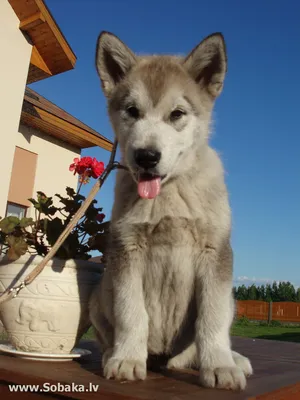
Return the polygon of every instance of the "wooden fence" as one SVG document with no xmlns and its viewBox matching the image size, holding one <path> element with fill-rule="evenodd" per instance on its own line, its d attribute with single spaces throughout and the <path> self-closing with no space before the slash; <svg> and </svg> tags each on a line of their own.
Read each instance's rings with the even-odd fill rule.
<svg viewBox="0 0 300 400">
<path fill-rule="evenodd" d="M 239 318 L 244 316 L 251 320 L 261 320 L 270 322 L 271 320 L 275 320 L 283 322 L 296 322 L 300 323 L 300 303 L 292 302 L 270 302 L 270 303 L 262 301 L 246 300 L 236 300 L 236 317 Z"/>
</svg>

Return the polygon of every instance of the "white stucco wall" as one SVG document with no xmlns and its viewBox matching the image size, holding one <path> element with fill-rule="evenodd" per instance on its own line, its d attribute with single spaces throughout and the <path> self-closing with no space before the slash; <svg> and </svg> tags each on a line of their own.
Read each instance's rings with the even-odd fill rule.
<svg viewBox="0 0 300 400">
<path fill-rule="evenodd" d="M 0 105 L 0 131 L 1 147 L 0 168 L 1 174 L 0 183 L 1 187 L 0 194 L 0 216 L 4 216 L 6 209 L 7 199 L 9 188 L 13 160 L 23 99 L 27 77 L 31 54 L 32 47 L 27 41 L 19 29 L 19 20 L 7 0 L 0 0 L 0 52 L 1 56 L 0 69 L 0 86 L 1 90 Z"/>
<path fill-rule="evenodd" d="M 49 197 L 53 196 L 57 193 L 65 196 L 67 186 L 74 188 L 76 191 L 78 180 L 78 176 L 69 171 L 69 167 L 75 157 L 80 156 L 80 150 L 74 147 L 33 128 L 20 124 L 19 131 L 17 136 L 16 145 L 24 149 L 37 154 L 37 163 L 33 196 L 35 199 L 37 191 L 42 191 Z M 27 216 L 32 216 L 32 210 L 28 210 Z"/>
</svg>

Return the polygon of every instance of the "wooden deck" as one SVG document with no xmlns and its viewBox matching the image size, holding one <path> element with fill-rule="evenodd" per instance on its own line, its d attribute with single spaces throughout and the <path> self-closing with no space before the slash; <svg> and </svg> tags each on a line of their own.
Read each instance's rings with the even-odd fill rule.
<svg viewBox="0 0 300 400">
<path fill-rule="evenodd" d="M 300 400 L 300 344 L 265 340 L 257 340 L 233 337 L 234 350 L 240 351 L 251 359 L 255 372 L 254 376 L 249 379 L 247 391 L 238 393 L 216 390 L 210 390 L 199 387 L 196 371 L 173 371 L 155 370 L 149 371 L 147 380 L 143 382 L 128 382 L 124 383 L 104 380 L 101 375 L 100 366 L 101 357 L 93 341 L 81 341 L 80 347 L 92 350 L 92 354 L 79 361 L 61 362 L 45 362 L 24 360 L 5 355 L 0 355 L 0 398 L 17 399 L 63 399 L 70 398 L 77 399 L 132 400 L 142 399 L 146 400 L 192 400 L 196 399 L 215 400 L 229 399 L 236 400 L 248 399 L 275 400 L 283 399 L 294 400 Z M 38 385 L 42 386 L 46 382 L 50 384 L 70 384 L 84 385 L 85 390 L 88 390 L 90 384 L 98 385 L 98 392 L 46 393 L 31 393 L 9 392 L 8 383 Z"/>
</svg>

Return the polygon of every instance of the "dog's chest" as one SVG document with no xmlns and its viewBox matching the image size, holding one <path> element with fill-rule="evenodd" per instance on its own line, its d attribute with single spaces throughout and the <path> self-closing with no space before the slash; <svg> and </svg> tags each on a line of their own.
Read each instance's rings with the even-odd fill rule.
<svg viewBox="0 0 300 400">
<path fill-rule="evenodd" d="M 155 353 L 166 352 L 171 351 L 175 337 L 181 332 L 187 318 L 194 293 L 195 272 L 194 257 L 194 250 L 196 233 L 189 229 L 185 230 L 189 222 L 184 219 L 177 219 L 173 221 L 167 218 L 156 226 L 155 232 L 147 237 L 147 246 L 144 254 L 145 258 L 143 278 L 143 282 L 145 305 L 149 318 L 149 350 Z"/>
<path fill-rule="evenodd" d="M 166 251 L 166 245 L 168 249 L 167 253 L 170 254 L 171 248 L 180 248 L 184 251 L 195 246 L 199 249 L 204 246 L 211 234 L 216 218 L 218 211 L 212 208 L 210 200 L 206 198 L 205 194 L 200 195 L 191 190 L 181 193 L 177 190 L 170 190 L 164 192 L 153 201 L 141 200 L 137 201 L 131 209 L 122 218 L 127 239 L 131 236 L 132 241 L 149 252 Z M 219 219 L 218 224 L 221 224 L 220 218 Z"/>
</svg>

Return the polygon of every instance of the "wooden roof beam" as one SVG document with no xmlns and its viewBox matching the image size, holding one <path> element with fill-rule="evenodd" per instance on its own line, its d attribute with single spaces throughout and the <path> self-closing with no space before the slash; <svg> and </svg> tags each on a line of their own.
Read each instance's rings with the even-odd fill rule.
<svg viewBox="0 0 300 400">
<path fill-rule="evenodd" d="M 43 14 L 40 12 L 38 12 L 26 18 L 21 21 L 20 22 L 19 26 L 20 30 L 25 31 L 27 31 L 45 22 L 45 18 Z"/>
<path fill-rule="evenodd" d="M 35 45 L 32 49 L 32 53 L 30 62 L 38 68 L 43 71 L 50 76 L 52 75 L 52 72 L 50 70 L 36 47 Z"/>
</svg>

